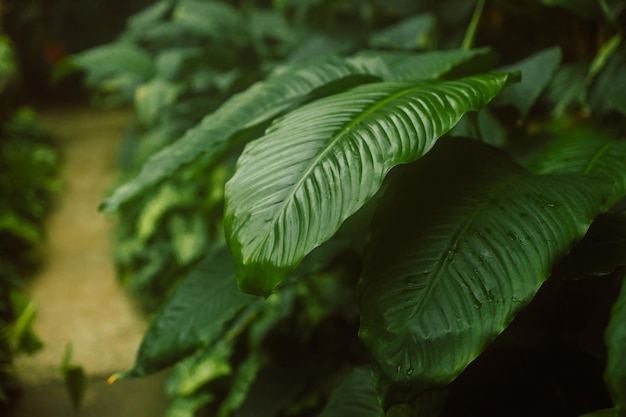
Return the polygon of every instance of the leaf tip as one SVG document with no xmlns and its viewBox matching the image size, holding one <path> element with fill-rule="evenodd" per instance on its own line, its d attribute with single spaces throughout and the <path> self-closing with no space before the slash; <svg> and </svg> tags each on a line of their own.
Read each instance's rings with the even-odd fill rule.
<svg viewBox="0 0 626 417">
<path fill-rule="evenodd" d="M 136 376 L 136 374 L 133 369 L 125 371 L 115 373 L 108 377 L 106 381 L 108 385 L 111 385 L 120 380 L 123 380 Z"/>
</svg>

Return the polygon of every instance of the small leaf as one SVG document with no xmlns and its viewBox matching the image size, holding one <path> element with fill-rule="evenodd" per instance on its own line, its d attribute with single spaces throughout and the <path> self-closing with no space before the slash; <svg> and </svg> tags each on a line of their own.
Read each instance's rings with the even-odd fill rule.
<svg viewBox="0 0 626 417">
<path fill-rule="evenodd" d="M 190 397 L 176 398 L 169 406 L 165 415 L 165 417 L 195 417 L 198 415 L 198 411 L 202 409 L 205 405 L 209 404 L 215 400 L 213 395 L 205 393 L 203 393 Z"/>
<path fill-rule="evenodd" d="M 99 82 L 109 77 L 121 74 L 130 77 L 137 83 L 146 81 L 152 77 L 154 73 L 154 65 L 151 57 L 148 52 L 131 43 L 121 41 L 89 49 L 74 56 L 73 61 L 74 63 L 88 72 L 89 77 L 88 81 L 95 83 Z"/>
<path fill-rule="evenodd" d="M 237 312 L 254 298 L 238 291 L 235 285 L 234 267 L 228 251 L 222 248 L 204 260 L 183 280 L 170 299 L 153 319 L 143 339 L 133 368 L 121 374 L 118 378 L 144 376 L 158 371 L 174 363 L 200 347 L 216 341 L 222 334 L 225 324 L 234 317 Z"/>
<path fill-rule="evenodd" d="M 61 365 L 61 369 L 67 392 L 70 398 L 74 410 L 79 410 L 82 404 L 87 385 L 87 378 L 84 369 L 80 366 L 71 364 L 72 350 L 72 345 L 69 343 L 66 347 L 64 357 Z"/>
<path fill-rule="evenodd" d="M 531 167 L 536 173 L 574 173 L 604 178 L 613 182 L 613 192 L 609 195 L 607 206 L 611 206 L 626 196 L 626 140 L 612 140 L 597 129 L 579 128 L 566 133 L 550 144 L 544 153 L 534 161 Z"/>
<path fill-rule="evenodd" d="M 181 86 L 167 81 L 157 79 L 139 86 L 135 91 L 134 102 L 134 106 L 138 119 L 146 126 L 150 126 L 156 123 L 164 109 L 172 106 L 176 101 L 183 90 Z"/>
<path fill-rule="evenodd" d="M 522 77 L 521 82 L 505 90 L 494 102 L 494 104 L 506 104 L 514 106 L 520 113 L 521 120 L 525 119 L 530 109 L 537 100 L 555 74 L 561 61 L 562 53 L 560 47 L 554 47 L 540 51 L 525 59 L 519 62 L 499 69 L 499 71 L 504 72 L 521 71 Z"/>
<path fill-rule="evenodd" d="M 439 78 L 454 73 L 450 78 L 454 78 L 490 70 L 495 59 L 491 50 L 487 48 L 467 50 L 432 51 L 420 53 L 368 51 L 362 51 L 347 59 L 347 61 L 356 67 L 360 72 L 377 76 L 386 81 L 414 81 Z"/>
<path fill-rule="evenodd" d="M 436 25 L 436 17 L 431 13 L 425 13 L 410 17 L 380 31 L 371 36 L 370 45 L 374 48 L 383 48 L 404 49 L 409 50 L 421 48 L 427 48 L 432 45 L 433 41 L 434 30 Z"/>
<path fill-rule="evenodd" d="M 238 162 L 236 173 L 225 187 L 225 228 L 228 241 L 237 261 L 237 277 L 240 288 L 253 293 L 268 295 L 309 252 L 330 238 L 347 218 L 356 212 L 378 191 L 387 172 L 396 165 L 413 161 L 426 154 L 439 137 L 451 129 L 466 112 L 478 110 L 492 99 L 509 81 L 510 75 L 490 74 L 445 82 L 436 81 L 413 83 L 379 83 L 367 85 L 307 105 L 289 114 L 273 126 L 264 137 L 248 144 Z"/>
<path fill-rule="evenodd" d="M 236 8 L 226 3 L 213 1 L 191 0 L 180 0 L 174 9 L 172 15 L 173 22 L 180 24 L 198 33 L 209 37 L 214 40 L 224 42 L 234 42 L 240 46 L 244 45 L 248 39 L 247 27 L 242 15 Z"/>
<path fill-rule="evenodd" d="M 575 175 L 536 176 L 517 165 L 504 154 L 485 145 L 465 139 L 453 138 L 439 141 L 432 151 L 419 161 L 396 171 L 391 179 L 392 184 L 373 222 L 370 246 L 366 255 L 359 287 L 359 303 L 361 314 L 360 337 L 371 352 L 381 376 L 382 395 L 387 406 L 413 399 L 422 392 L 448 385 L 510 323 L 516 312 L 530 301 L 549 274 L 553 265 L 584 234 L 602 206 L 603 193 L 608 186 L 603 181 Z"/>
<path fill-rule="evenodd" d="M 605 340 L 608 352 L 607 363 L 605 373 L 605 378 L 607 385 L 615 406 L 616 414 L 622 417 L 626 412 L 626 353 L 626 327 L 624 324 L 626 321 L 626 284 L 623 283 L 620 294 L 612 309 L 611 318 L 605 333 Z"/>
<path fill-rule="evenodd" d="M 368 367 L 362 367 L 360 368 L 355 368 L 332 393 L 326 405 L 318 417 L 383 417 L 384 413 L 378 401 L 378 396 L 373 383 L 372 374 L 372 369 Z"/>
<path fill-rule="evenodd" d="M 172 374 L 168 379 L 166 387 L 166 391 L 169 397 L 190 397 L 211 381 L 224 376 L 230 375 L 232 371 L 229 361 L 234 345 L 231 340 L 226 339 L 221 341 L 207 349 L 202 349 L 192 356 L 177 363 Z"/>
</svg>

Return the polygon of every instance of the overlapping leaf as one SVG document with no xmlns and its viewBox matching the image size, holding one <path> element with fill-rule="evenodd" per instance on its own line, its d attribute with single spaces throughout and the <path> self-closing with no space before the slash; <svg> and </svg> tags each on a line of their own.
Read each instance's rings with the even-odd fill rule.
<svg viewBox="0 0 626 417">
<path fill-rule="evenodd" d="M 564 135 L 556 141 L 552 143 L 545 153 L 533 163 L 533 171 L 540 173 L 576 173 L 585 175 L 605 178 L 614 183 L 613 192 L 607 197 L 609 206 L 626 196 L 626 140 L 612 140 L 604 135 L 601 131 L 596 130 L 578 129 Z"/>
<path fill-rule="evenodd" d="M 293 106 L 304 100 L 313 92 L 329 84 L 352 78 L 346 85 L 353 85 L 356 80 L 361 82 L 379 77 L 389 81 L 422 79 L 438 77 L 464 65 L 485 59 L 490 62 L 488 49 L 478 49 L 470 51 L 453 51 L 418 54 L 398 53 L 364 53 L 351 58 L 328 57 L 284 68 L 265 80 L 254 85 L 244 92 L 231 98 L 215 112 L 205 117 L 200 124 L 186 132 L 180 139 L 156 153 L 149 159 L 135 178 L 116 189 L 112 196 L 106 199 L 101 208 L 104 212 L 111 212 L 149 187 L 175 174 L 181 167 L 193 162 L 199 165 L 209 165 L 230 149 L 240 144 L 236 133 L 271 120 Z"/>
<path fill-rule="evenodd" d="M 326 405 L 318 417 L 382 417 L 384 414 L 378 401 L 378 397 L 373 383 L 372 374 L 372 369 L 369 367 L 361 367 L 354 369 L 336 389 L 332 393 Z"/>
<path fill-rule="evenodd" d="M 134 367 L 115 378 L 143 376 L 158 371 L 192 353 L 196 349 L 213 341 L 220 336 L 225 324 L 232 319 L 243 306 L 255 298 L 239 292 L 234 283 L 234 267 L 227 250 L 221 249 L 213 255 L 206 258 L 180 285 L 171 298 L 154 318 L 142 341 Z"/>
<path fill-rule="evenodd" d="M 520 113 L 521 120 L 525 119 L 528 113 L 555 74 L 560 63 L 562 54 L 561 49 L 557 47 L 553 47 L 538 52 L 517 63 L 498 69 L 503 72 L 508 72 L 518 70 L 522 72 L 522 81 L 508 89 L 498 97 L 497 102 L 501 104 L 513 105 Z"/>
<path fill-rule="evenodd" d="M 374 222 L 371 243 L 359 285 L 359 302 L 361 313 L 360 336 L 373 355 L 383 379 L 392 388 L 408 388 L 413 395 L 426 390 L 447 385 L 506 327 L 520 308 L 531 300 L 550 272 L 553 263 L 581 238 L 602 206 L 603 194 L 608 186 L 603 181 L 575 175 L 534 175 L 519 166 L 499 151 L 466 139 L 449 139 L 442 141 L 423 159 L 396 172 L 393 181 L 397 186 L 390 191 Z"/>
<path fill-rule="evenodd" d="M 510 78 L 508 74 L 488 74 L 447 82 L 435 81 L 411 83 L 378 83 L 366 85 L 310 104 L 291 113 L 272 127 L 264 137 L 249 144 L 240 157 L 235 175 L 226 185 L 225 227 L 231 248 L 238 263 L 238 284 L 246 291 L 267 295 L 310 251 L 331 237 L 345 220 L 367 202 L 378 190 L 387 172 L 396 165 L 414 161 L 426 153 L 439 137 L 451 129 L 466 112 L 479 109 L 487 103 L 503 88 Z"/>
</svg>

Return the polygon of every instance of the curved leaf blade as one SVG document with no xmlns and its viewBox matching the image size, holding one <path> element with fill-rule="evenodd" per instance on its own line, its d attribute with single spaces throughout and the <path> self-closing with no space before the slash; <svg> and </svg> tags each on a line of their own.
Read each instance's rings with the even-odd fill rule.
<svg viewBox="0 0 626 417">
<path fill-rule="evenodd" d="M 223 248 L 204 260 L 183 280 L 170 299 L 155 316 L 144 336 L 133 368 L 117 376 L 113 380 L 123 378 L 145 376 L 163 369 L 190 354 L 196 349 L 218 339 L 226 325 L 243 306 L 255 299 L 251 296 L 240 292 L 235 285 L 235 272 L 231 257 L 227 249 Z"/>
<path fill-rule="evenodd" d="M 523 60 L 514 64 L 498 69 L 498 71 L 504 72 L 521 71 L 522 75 L 521 82 L 504 91 L 495 102 L 501 105 L 512 105 L 519 111 L 521 120 L 525 120 L 529 112 L 551 80 L 559 67 L 562 57 L 562 53 L 560 47 L 554 47 L 542 50 Z"/>
<path fill-rule="evenodd" d="M 237 261 L 237 279 L 241 290 L 267 295 L 313 249 L 333 236 L 344 220 L 357 211 L 378 191 L 387 172 L 396 165 L 414 161 L 426 153 L 439 137 L 451 129 L 466 112 L 477 110 L 486 104 L 505 86 L 510 76 L 506 74 L 487 74 L 454 81 L 436 81 L 412 83 L 378 83 L 366 85 L 310 104 L 289 114 L 271 128 L 264 137 L 248 144 L 240 158 L 233 178 L 225 186 L 225 228 L 230 247 Z"/>
<path fill-rule="evenodd" d="M 208 115 L 196 126 L 188 131 L 178 140 L 151 156 L 136 177 L 119 187 L 103 203 L 100 208 L 103 212 L 113 212 L 148 188 L 173 175 L 181 168 L 193 162 L 208 167 L 229 150 L 240 145 L 241 140 L 236 134 L 241 131 L 267 122 L 306 99 L 317 90 L 332 83 L 353 78 L 360 82 L 372 81 L 376 76 L 388 81 L 412 80 L 436 78 L 468 65 L 482 67 L 477 62 L 491 63 L 490 52 L 487 48 L 467 51 L 437 51 L 420 54 L 400 53 L 382 53 L 366 52 L 346 59 L 333 56 L 283 68 L 264 81 L 258 83 L 224 103 L 217 111 Z"/>
<path fill-rule="evenodd" d="M 601 209 L 606 185 L 603 181 L 574 175 L 537 176 L 526 171 L 499 151 L 469 140 L 451 139 L 441 141 L 426 157 L 412 165 L 396 172 L 395 185 L 374 220 L 370 246 L 359 285 L 359 302 L 361 313 L 360 336 L 374 357 L 382 379 L 392 390 L 381 394 L 389 402 L 407 401 L 427 390 L 447 385 L 506 327 L 520 308 L 530 301 L 549 274 L 552 266 L 586 231 L 595 216 Z"/>
<path fill-rule="evenodd" d="M 103 202 L 100 209 L 105 212 L 112 212 L 147 188 L 172 175 L 180 168 L 192 162 L 209 165 L 229 149 L 240 143 L 232 137 L 238 132 L 270 120 L 305 98 L 316 89 L 334 81 L 340 80 L 355 74 L 355 68 L 338 57 L 328 57 L 324 59 L 292 67 L 257 84 L 230 99 L 216 111 L 208 115 L 196 126 L 185 133 L 180 139 L 151 156 L 134 179 L 117 188 L 113 194 Z"/>
<path fill-rule="evenodd" d="M 378 76 L 384 81 L 412 81 L 439 78 L 454 72 L 454 78 L 478 72 L 483 72 L 491 69 L 495 59 L 492 51 L 488 47 L 468 50 L 430 51 L 417 54 L 404 52 L 380 51 L 362 51 L 348 58 L 347 61 L 353 65 L 362 73 Z"/>
<path fill-rule="evenodd" d="M 383 417 L 384 413 L 378 401 L 378 396 L 373 383 L 372 370 L 370 367 L 360 367 L 354 369 L 331 394 L 326 405 L 317 417 Z"/>
<path fill-rule="evenodd" d="M 533 171 L 540 173 L 574 173 L 605 178 L 613 182 L 613 191 L 608 199 L 608 206 L 612 205 L 626 196 L 626 140 L 613 140 L 594 130 L 581 128 L 564 135 L 553 142 L 543 154 L 534 162 L 532 167 Z"/>
</svg>

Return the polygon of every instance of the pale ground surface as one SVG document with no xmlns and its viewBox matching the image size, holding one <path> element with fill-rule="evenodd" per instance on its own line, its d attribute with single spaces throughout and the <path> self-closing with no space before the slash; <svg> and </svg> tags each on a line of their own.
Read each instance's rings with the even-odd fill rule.
<svg viewBox="0 0 626 417">
<path fill-rule="evenodd" d="M 68 342 L 73 346 L 73 363 L 81 365 L 94 380 L 89 386 L 81 416 L 162 416 L 163 398 L 163 375 L 151 379 L 117 383 L 109 387 L 102 382 L 107 376 L 131 366 L 147 323 L 145 318 L 135 309 L 132 302 L 116 281 L 110 243 L 111 220 L 96 211 L 117 170 L 117 152 L 123 132 L 129 120 L 130 112 L 121 110 L 103 112 L 86 108 L 40 110 L 40 117 L 59 143 L 63 159 L 62 177 L 65 187 L 47 224 L 46 262 L 38 275 L 33 280 L 28 294 L 38 307 L 34 330 L 44 343 L 44 348 L 33 356 L 20 356 L 16 362 L 17 372 L 25 387 L 21 402 L 15 411 L 14 417 L 73 415 L 60 381 L 59 368 Z M 143 397 L 145 414 L 137 413 L 141 407 Z M 116 403 L 113 409 L 106 401 Z"/>
</svg>

